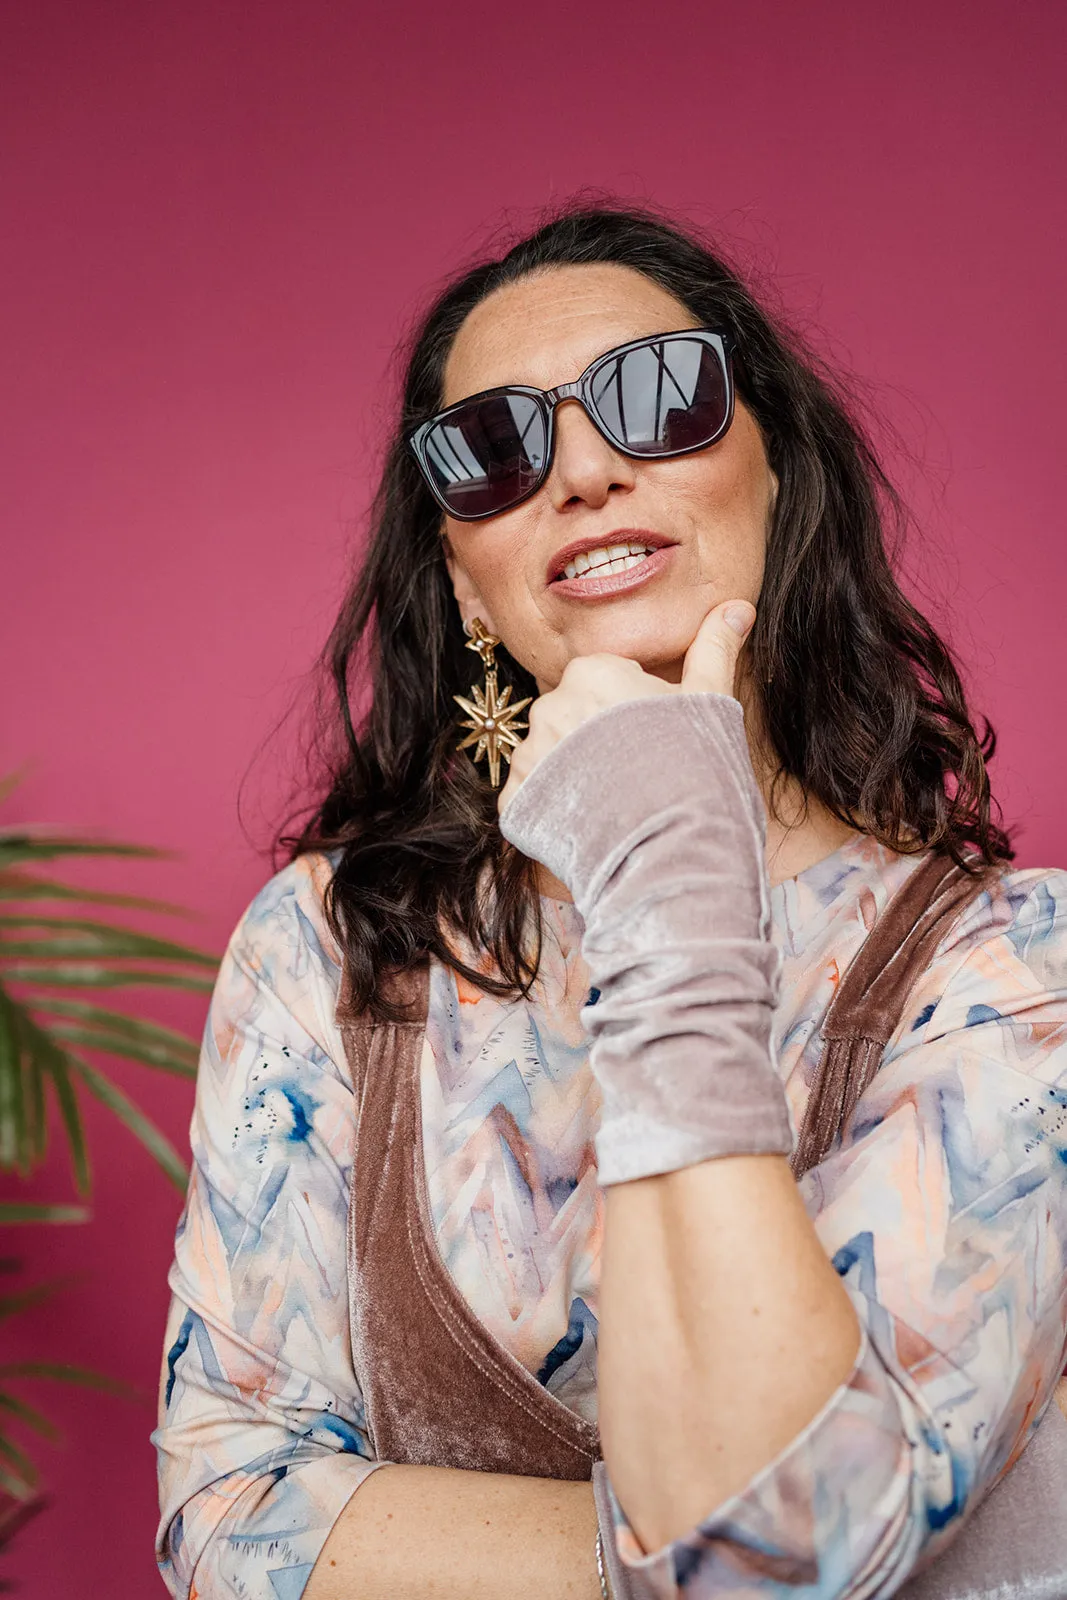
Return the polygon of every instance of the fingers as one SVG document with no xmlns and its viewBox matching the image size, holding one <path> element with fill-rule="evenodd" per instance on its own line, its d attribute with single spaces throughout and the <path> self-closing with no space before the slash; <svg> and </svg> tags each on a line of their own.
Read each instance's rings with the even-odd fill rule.
<svg viewBox="0 0 1067 1600">
<path fill-rule="evenodd" d="M 498 796 L 498 813 L 502 813 L 514 794 L 541 759 L 565 737 L 598 712 L 623 701 L 648 695 L 672 692 L 670 686 L 644 671 L 635 660 L 606 653 L 598 653 L 571 659 L 566 665 L 558 686 L 535 699 L 528 713 L 528 733 L 512 753 L 508 777 Z"/>
<path fill-rule="evenodd" d="M 564 730 L 557 726 L 557 710 L 560 694 L 558 689 L 543 694 L 533 701 L 527 713 L 527 734 L 511 751 L 506 780 L 497 797 L 497 811 L 501 814 L 522 783 L 543 756 L 562 735 Z"/>
<path fill-rule="evenodd" d="M 498 813 L 502 813 L 527 776 L 563 738 L 601 710 L 627 700 L 678 691 L 630 658 L 601 653 L 570 659 L 557 686 L 535 699 L 529 710 L 527 735 L 512 752 L 507 778 L 497 797 Z M 723 602 L 706 616 L 687 652 L 678 689 L 734 695 L 737 661 L 755 618 L 755 607 L 744 599 Z"/>
<path fill-rule="evenodd" d="M 720 604 L 707 615 L 692 642 L 685 658 L 680 686 L 683 691 L 715 692 L 730 696 L 734 696 L 738 658 L 755 620 L 755 607 L 747 600 L 735 599 Z"/>
<path fill-rule="evenodd" d="M 498 816 L 502 813 L 536 762 L 536 758 L 532 757 L 528 740 L 523 740 L 512 751 L 507 770 L 507 777 L 497 796 L 497 804 Z"/>
</svg>

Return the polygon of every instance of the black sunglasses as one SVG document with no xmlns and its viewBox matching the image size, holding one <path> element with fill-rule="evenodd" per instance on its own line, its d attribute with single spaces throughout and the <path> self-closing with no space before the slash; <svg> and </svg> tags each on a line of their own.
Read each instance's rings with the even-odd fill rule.
<svg viewBox="0 0 1067 1600">
<path fill-rule="evenodd" d="M 412 430 L 407 441 L 438 504 L 457 520 L 473 521 L 497 515 L 531 497 L 547 478 L 552 464 L 555 408 L 564 400 L 576 399 L 603 437 L 623 455 L 643 459 L 681 456 L 707 447 L 725 435 L 732 419 L 734 400 L 730 335 L 705 329 L 689 329 L 633 340 L 598 357 L 577 380 L 546 391 L 524 385 L 506 385 L 470 396 L 439 412 Z"/>
</svg>

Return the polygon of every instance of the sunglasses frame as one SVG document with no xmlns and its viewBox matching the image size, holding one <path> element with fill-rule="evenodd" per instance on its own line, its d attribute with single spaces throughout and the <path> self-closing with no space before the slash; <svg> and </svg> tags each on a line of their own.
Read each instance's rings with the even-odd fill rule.
<svg viewBox="0 0 1067 1600">
<path fill-rule="evenodd" d="M 470 395 L 437 413 L 408 432 L 407 443 L 437 504 L 454 520 L 474 522 L 502 514 L 529 499 L 542 487 L 551 472 L 555 439 L 554 417 L 557 406 L 568 399 L 577 401 L 601 436 L 619 453 L 637 460 L 661 460 L 684 456 L 710 447 L 724 436 L 733 421 L 735 393 L 732 358 L 734 342 L 730 333 L 706 328 L 688 328 L 639 338 L 607 351 L 596 358 L 574 382 L 562 384 L 548 390 L 517 384 L 501 385 Z M 651 452 L 633 450 L 620 443 L 608 429 L 593 404 L 592 385 L 601 368 L 642 347 L 672 342 L 692 338 L 712 348 L 720 361 L 726 388 L 726 411 L 723 423 L 708 440 L 680 449 Z M 544 460 L 536 481 L 508 504 L 488 512 L 463 513 L 451 508 L 434 483 L 424 447 L 431 431 L 451 416 L 481 400 L 517 394 L 534 400 L 542 416 L 546 432 Z"/>
</svg>

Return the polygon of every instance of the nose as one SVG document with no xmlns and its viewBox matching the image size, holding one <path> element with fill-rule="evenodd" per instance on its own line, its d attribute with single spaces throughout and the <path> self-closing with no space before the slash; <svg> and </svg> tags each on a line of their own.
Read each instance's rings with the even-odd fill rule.
<svg viewBox="0 0 1067 1600">
<path fill-rule="evenodd" d="M 594 425 L 581 404 L 572 397 L 565 397 L 555 409 L 553 461 L 547 488 L 554 507 L 560 512 L 582 504 L 595 508 L 602 507 L 612 493 L 629 492 L 635 485 L 635 462 L 615 450 Z"/>
</svg>

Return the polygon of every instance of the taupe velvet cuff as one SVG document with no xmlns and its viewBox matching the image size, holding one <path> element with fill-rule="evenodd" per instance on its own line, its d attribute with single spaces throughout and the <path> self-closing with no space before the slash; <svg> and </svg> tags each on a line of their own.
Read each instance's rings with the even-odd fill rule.
<svg viewBox="0 0 1067 1600">
<path fill-rule="evenodd" d="M 554 747 L 526 779 L 500 816 L 503 835 L 518 849 L 541 862 L 567 885 L 585 924 L 582 949 L 600 997 L 581 1012 L 591 1039 L 591 1063 L 602 1090 L 603 1111 L 596 1149 L 602 1185 L 667 1172 L 724 1154 L 792 1151 L 790 1116 L 773 1054 L 772 1018 L 777 996 L 779 956 L 769 937 L 770 913 L 764 854 L 766 816 L 752 771 L 739 702 L 715 693 L 678 693 L 620 703 L 592 717 Z"/>
</svg>

